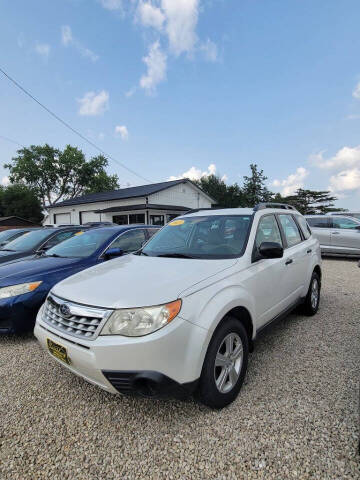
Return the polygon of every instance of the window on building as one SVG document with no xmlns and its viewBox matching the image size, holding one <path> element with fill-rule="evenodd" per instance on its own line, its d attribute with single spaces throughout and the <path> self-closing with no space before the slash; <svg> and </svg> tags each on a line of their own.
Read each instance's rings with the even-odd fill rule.
<svg viewBox="0 0 360 480">
<path fill-rule="evenodd" d="M 114 223 L 115 223 L 119 225 L 123 225 L 128 224 L 128 215 L 116 215 L 112 217 L 113 224 Z"/>
<path fill-rule="evenodd" d="M 150 223 L 153 225 L 160 225 L 160 226 L 164 225 L 164 215 L 151 215 L 150 218 Z"/>
<path fill-rule="evenodd" d="M 130 214 L 129 217 L 129 224 L 145 224 L 145 214 Z"/>
</svg>

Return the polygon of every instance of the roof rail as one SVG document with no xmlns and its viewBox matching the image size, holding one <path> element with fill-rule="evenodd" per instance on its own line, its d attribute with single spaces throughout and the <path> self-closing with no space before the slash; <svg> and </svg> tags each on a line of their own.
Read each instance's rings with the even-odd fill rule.
<svg viewBox="0 0 360 480">
<path fill-rule="evenodd" d="M 208 207 L 206 208 L 190 209 L 183 214 L 182 215 L 182 216 L 185 215 L 194 213 L 202 211 L 214 210 L 219 209 L 224 209 L 221 207 Z"/>
<path fill-rule="evenodd" d="M 265 203 L 260 203 L 253 208 L 253 211 L 256 211 L 268 208 L 277 208 L 287 210 L 295 210 L 297 209 L 293 206 L 288 204 L 282 203 L 264 202 Z"/>
</svg>

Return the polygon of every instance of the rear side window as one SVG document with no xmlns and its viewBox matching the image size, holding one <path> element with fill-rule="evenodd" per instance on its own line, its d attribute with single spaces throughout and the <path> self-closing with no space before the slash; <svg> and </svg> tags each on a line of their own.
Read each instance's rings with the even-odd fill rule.
<svg viewBox="0 0 360 480">
<path fill-rule="evenodd" d="M 298 244 L 302 241 L 301 235 L 298 227 L 293 217 L 289 215 L 280 214 L 279 217 L 280 222 L 285 236 L 288 247 L 291 247 Z"/>
<path fill-rule="evenodd" d="M 302 216 L 299 215 L 295 217 L 298 223 L 299 224 L 305 238 L 306 239 L 310 238 L 311 234 L 311 231 L 307 223 L 306 219 Z"/>
<path fill-rule="evenodd" d="M 325 217 L 323 216 L 321 217 L 315 217 L 307 218 L 307 221 L 310 226 L 310 227 L 317 228 L 330 228 L 330 221 L 329 217 Z"/>
</svg>

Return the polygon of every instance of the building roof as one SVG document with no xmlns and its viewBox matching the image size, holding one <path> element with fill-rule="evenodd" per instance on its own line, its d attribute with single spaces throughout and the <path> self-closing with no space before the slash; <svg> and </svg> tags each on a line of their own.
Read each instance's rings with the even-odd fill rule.
<svg viewBox="0 0 360 480">
<path fill-rule="evenodd" d="M 6 226 L 10 226 L 17 225 L 21 226 L 25 224 L 33 225 L 37 225 L 37 224 L 29 220 L 27 220 L 17 216 L 8 216 L 4 217 L 0 217 L 0 225 Z"/>
<path fill-rule="evenodd" d="M 173 205 L 148 204 L 135 204 L 133 205 L 115 206 L 104 209 L 100 209 L 95 211 L 94 213 L 106 213 L 126 211 L 143 210 L 147 209 L 150 210 L 168 210 L 184 212 L 189 211 L 189 207 Z"/>
<path fill-rule="evenodd" d="M 203 191 L 188 179 L 181 179 L 177 180 L 158 183 L 137 186 L 135 187 L 124 188 L 116 190 L 89 194 L 60 202 L 50 206 L 47 208 L 55 208 L 59 207 L 92 203 L 127 199 L 131 198 L 144 197 L 161 191 L 182 183 L 190 183 L 200 190 Z M 202 193 L 214 201 L 211 197 L 204 192 Z"/>
</svg>

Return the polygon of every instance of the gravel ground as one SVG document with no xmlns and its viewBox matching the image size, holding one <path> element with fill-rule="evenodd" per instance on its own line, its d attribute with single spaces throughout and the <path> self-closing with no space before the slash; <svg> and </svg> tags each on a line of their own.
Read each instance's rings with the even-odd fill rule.
<svg viewBox="0 0 360 480">
<path fill-rule="evenodd" d="M 359 405 L 360 329 L 359 325 L 360 303 L 359 287 L 360 271 L 356 261 L 329 259 L 323 263 L 324 274 L 321 307 L 317 316 L 310 319 L 294 313 L 258 341 L 250 360 L 247 378 L 238 399 L 229 407 L 219 412 L 210 410 L 194 402 L 158 401 L 117 396 L 106 393 L 71 374 L 50 359 L 40 348 L 31 335 L 20 338 L 0 338 L 0 480 L 67 479 L 71 480 L 154 479 L 287 479 L 320 479 L 343 480 L 360 478 L 357 446 L 359 431 Z"/>
</svg>

